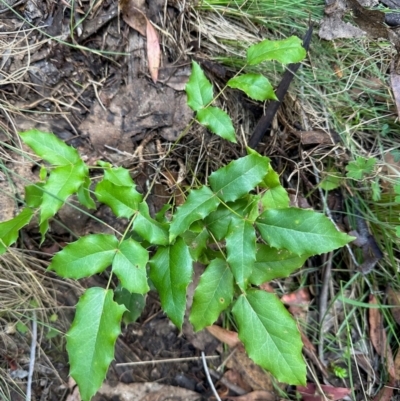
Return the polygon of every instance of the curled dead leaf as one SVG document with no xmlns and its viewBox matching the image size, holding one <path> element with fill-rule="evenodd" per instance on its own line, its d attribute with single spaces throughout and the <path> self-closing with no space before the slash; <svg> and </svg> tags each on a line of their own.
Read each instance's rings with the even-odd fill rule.
<svg viewBox="0 0 400 401">
<path fill-rule="evenodd" d="M 230 396 L 227 398 L 228 400 L 241 401 L 275 401 L 277 396 L 273 393 L 268 391 L 258 390 L 257 390 L 244 395 L 238 396 Z"/>
<path fill-rule="evenodd" d="M 156 83 L 158 79 L 158 72 L 160 64 L 160 59 L 161 51 L 158 36 L 156 31 L 149 20 L 146 16 L 145 7 L 145 0 L 121 0 L 120 4 L 123 20 L 132 28 L 147 38 L 147 49 L 148 65 L 151 77 L 154 83 Z"/>
<path fill-rule="evenodd" d="M 319 389 L 316 385 L 308 382 L 306 387 L 300 386 L 297 387 L 297 391 L 301 394 L 303 401 L 324 401 L 327 399 L 334 401 L 335 400 L 340 400 L 347 396 L 351 394 L 351 389 L 345 388 L 335 387 L 328 385 L 321 385 L 320 387 L 323 392 L 322 394 Z"/>
<path fill-rule="evenodd" d="M 387 369 L 391 377 L 394 378 L 396 376 L 394 363 L 393 354 L 389 344 L 387 340 L 386 332 L 383 323 L 383 317 L 379 309 L 373 307 L 369 309 L 370 338 L 373 345 L 378 354 L 386 360 Z M 372 305 L 376 305 L 378 304 L 375 296 L 371 295 L 369 302 Z"/>
<path fill-rule="evenodd" d="M 206 329 L 215 337 L 220 341 L 226 344 L 230 347 L 233 348 L 239 344 L 241 343 L 236 332 L 231 331 L 224 329 L 220 326 L 212 325 L 213 326 L 208 326 Z"/>
<path fill-rule="evenodd" d="M 158 78 L 158 74 L 160 63 L 160 54 L 161 54 L 159 41 L 157 33 L 155 29 L 152 25 L 150 21 L 146 18 L 146 26 L 147 46 L 147 50 L 148 64 L 151 77 L 154 83 L 156 83 Z"/>
<path fill-rule="evenodd" d="M 145 0 L 120 0 L 120 7 L 123 19 L 129 26 L 139 32 L 142 36 L 146 36 L 146 26 L 147 24 L 145 14 Z"/>
</svg>

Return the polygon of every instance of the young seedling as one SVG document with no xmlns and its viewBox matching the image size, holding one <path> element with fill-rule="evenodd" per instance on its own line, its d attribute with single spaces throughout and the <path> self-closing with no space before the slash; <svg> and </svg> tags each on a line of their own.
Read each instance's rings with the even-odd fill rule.
<svg viewBox="0 0 400 401">
<path fill-rule="evenodd" d="M 189 319 L 196 331 L 214 323 L 222 311 L 231 310 L 237 324 L 239 336 L 251 358 L 258 364 L 268 370 L 281 382 L 304 385 L 306 380 L 306 366 L 302 356 L 302 342 L 296 323 L 277 296 L 259 289 L 260 284 L 277 278 L 286 277 L 301 266 L 308 257 L 340 248 L 353 239 L 337 230 L 327 217 L 317 212 L 289 207 L 289 196 L 280 183 L 278 174 L 272 169 L 268 158 L 248 148 L 248 154 L 213 172 L 208 178 L 208 184 L 190 190 L 185 201 L 167 217 L 159 214 L 156 218 L 151 217 L 148 206 L 136 188 L 128 170 L 99 161 L 98 165 L 104 170 L 104 176 L 96 186 L 94 194 L 98 202 L 108 205 L 116 217 L 131 219 L 127 231 L 121 235 L 96 233 L 84 236 L 66 246 L 53 257 L 48 269 L 65 278 L 78 279 L 101 273 L 109 267 L 120 283 L 117 289 L 90 287 L 79 299 L 74 320 L 67 334 L 67 350 L 70 362 L 70 374 L 76 380 L 83 400 L 89 401 L 101 385 L 114 355 L 114 346 L 121 329 L 121 320 L 137 317 L 136 304 L 144 305 L 144 296 L 150 289 L 149 280 L 159 293 L 162 309 L 178 328 L 182 328 L 186 305 L 186 290 L 193 277 L 193 261 L 199 261 L 206 266 L 195 292 Z M 26 187 L 24 209 L 12 220 L 0 223 L 0 254 L 17 240 L 20 231 L 37 213 L 42 239 L 48 230 L 49 222 L 72 194 L 76 194 L 80 203 L 87 208 L 95 209 L 96 205 L 91 196 L 89 169 L 76 150 L 52 135 L 34 129 L 20 134 L 22 140 L 47 163 L 40 176 L 41 182 Z M 235 142 L 235 133 L 229 117 L 220 109 L 210 106 L 213 99 L 212 87 L 197 64 L 193 62 L 193 71 L 187 89 L 189 105 L 197 112 L 197 119 L 223 138 Z M 272 59 L 287 63 L 301 60 L 306 55 L 297 37 L 278 42 L 265 41 L 250 48 L 247 55 L 248 63 L 253 64 Z M 250 96 L 260 100 L 274 97 L 272 89 L 263 77 L 256 74 L 246 74 L 229 80 L 228 85 L 242 89 Z"/>
</svg>

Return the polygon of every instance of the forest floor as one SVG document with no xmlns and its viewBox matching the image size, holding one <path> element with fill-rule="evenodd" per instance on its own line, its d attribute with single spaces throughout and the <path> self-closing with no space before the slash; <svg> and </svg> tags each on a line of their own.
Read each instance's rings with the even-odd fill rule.
<svg viewBox="0 0 400 401">
<path fill-rule="evenodd" d="M 201 360 L 201 351 L 205 351 L 211 375 L 221 399 L 242 401 L 288 399 L 315 400 L 387 400 L 399 398 L 400 362 L 398 327 L 400 320 L 399 227 L 400 195 L 400 142 L 398 132 L 400 97 L 397 28 L 400 23 L 400 0 L 335 0 L 327 5 L 321 0 L 205 1 L 201 2 L 121 0 L 68 1 L 0 0 L 0 222 L 12 219 L 21 208 L 25 185 L 37 181 L 40 169 L 17 133 L 35 128 L 53 134 L 75 148 L 90 166 L 101 160 L 129 169 L 139 192 L 146 193 L 150 211 L 154 216 L 167 202 L 179 204 L 182 194 L 220 167 L 241 156 L 267 106 L 227 87 L 216 101 L 233 119 L 238 144 L 229 143 L 193 122 L 193 113 L 187 105 L 185 86 L 190 76 L 192 59 L 199 63 L 216 89 L 220 89 L 244 66 L 247 47 L 264 39 L 283 39 L 294 34 L 303 39 L 311 23 L 315 24 L 309 51 L 256 150 L 269 158 L 291 198 L 291 205 L 325 212 L 342 230 L 357 235 L 358 243 L 340 251 L 309 259 L 301 270 L 286 279 L 275 280 L 264 288 L 275 291 L 288 305 L 301 326 L 307 370 L 307 387 L 284 386 L 256 365 L 237 347 L 231 350 L 227 345 L 235 329 L 228 315 L 213 330 L 197 333 L 186 323 L 181 333 L 163 314 L 157 294 L 150 291 L 143 313 L 136 322 L 124 326 L 106 382 L 94 400 L 215 400 Z M 24 400 L 29 391 L 33 400 L 81 400 L 69 372 L 64 336 L 74 316 L 74 306 L 84 288 L 107 285 L 107 274 L 77 281 L 63 280 L 45 270 L 52 256 L 70 241 L 93 232 L 109 233 L 112 226 L 122 232 L 129 225 L 126 219 L 116 219 L 104 204 L 92 214 L 77 208 L 72 200 L 58 213 L 43 244 L 36 224 L 26 227 L 16 246 L 0 256 L 0 400 Z M 259 68 L 277 88 L 286 67 L 272 62 Z M 37 325 L 36 363 L 31 388 L 27 384 L 33 329 Z M 161 64 L 156 78 L 151 67 L 156 46 L 161 50 Z M 148 23 L 159 38 L 151 48 L 147 45 Z"/>
</svg>

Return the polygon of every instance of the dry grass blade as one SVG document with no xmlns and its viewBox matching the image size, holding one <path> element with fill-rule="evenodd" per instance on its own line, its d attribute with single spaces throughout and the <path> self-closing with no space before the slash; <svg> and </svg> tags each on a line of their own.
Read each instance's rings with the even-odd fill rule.
<svg viewBox="0 0 400 401">
<path fill-rule="evenodd" d="M 14 249 L 0 256 L 0 376 L 2 381 L 0 388 L 5 400 L 11 400 L 16 392 L 22 394 L 32 389 L 32 394 L 37 394 L 38 390 L 36 378 L 41 377 L 51 377 L 61 385 L 63 381 L 49 357 L 63 342 L 63 338 L 59 335 L 65 333 L 68 323 L 63 311 L 57 305 L 56 295 L 58 291 L 63 290 L 68 287 L 49 278 L 45 273 L 46 263 L 34 257 Z M 35 379 L 33 387 L 26 387 L 26 383 L 22 378 L 27 377 L 32 358 L 31 351 L 36 353 L 36 363 L 30 367 Z M 35 323 L 38 327 L 37 349 L 32 347 L 30 329 Z M 32 320 L 35 315 L 36 322 Z"/>
</svg>

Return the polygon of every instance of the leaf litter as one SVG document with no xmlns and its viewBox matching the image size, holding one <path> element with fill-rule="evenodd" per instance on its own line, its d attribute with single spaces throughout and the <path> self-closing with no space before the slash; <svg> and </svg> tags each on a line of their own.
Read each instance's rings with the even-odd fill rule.
<svg viewBox="0 0 400 401">
<path fill-rule="evenodd" d="M 26 10 L 22 6 L 22 2 L 6 2 L 20 12 L 20 17 L 7 11 L 9 18 L 0 20 L 1 27 L 8 42 L 1 59 L 2 110 L 1 123 L 2 130 L 12 136 L 18 129 L 23 130 L 39 126 L 46 131 L 54 131 L 64 140 L 74 143 L 90 160 L 102 155 L 107 160 L 131 166 L 141 187 L 146 190 L 146 181 L 155 174 L 151 164 L 163 159 L 170 142 L 177 138 L 193 116 L 190 110 L 182 111 L 186 103 L 183 95 L 172 91 L 164 98 L 165 88 L 154 87 L 148 78 L 157 81 L 150 71 L 159 70 L 165 72 L 166 78 L 162 79 L 168 86 L 188 66 L 189 60 L 184 56 L 197 47 L 190 41 L 201 42 L 197 57 L 204 59 L 205 53 L 216 55 L 215 46 L 225 46 L 235 33 L 234 41 L 255 42 L 252 32 L 252 21 L 244 19 L 247 28 L 242 32 L 240 23 L 219 15 L 220 24 L 215 23 L 216 14 L 204 13 L 191 24 L 192 30 L 198 32 L 197 36 L 189 38 L 188 14 L 181 8 L 169 5 L 164 16 L 163 5 L 141 10 L 146 16 L 141 23 L 148 28 L 150 20 L 159 27 L 160 42 L 169 49 L 168 57 L 160 56 L 161 68 L 150 67 L 145 30 L 141 37 L 118 21 L 117 5 L 101 1 L 94 10 L 84 9 L 85 5 L 63 9 L 58 4 L 54 10 L 36 7 L 32 2 L 26 2 Z M 310 107 L 289 92 L 280 113 L 272 125 L 274 132 L 280 132 L 280 136 L 272 135 L 265 144 L 267 154 L 280 154 L 276 161 L 281 170 L 290 169 L 282 177 L 290 185 L 307 187 L 307 181 L 302 181 L 302 174 L 312 178 L 316 173 L 306 168 L 308 159 L 297 160 L 298 165 L 282 163 L 282 158 L 296 159 L 297 149 L 291 134 L 294 130 L 304 133 L 312 130 L 305 130 L 304 119 L 297 118 L 307 109 L 316 128 L 329 132 Z M 168 161 L 161 164 L 165 174 L 179 170 L 176 158 L 195 161 L 195 170 L 201 172 L 207 162 L 212 169 L 237 156 L 237 150 L 225 145 L 198 128 L 178 146 Z M 222 102 L 233 112 L 235 123 L 248 135 L 262 113 L 262 108 L 251 100 L 242 98 L 233 90 L 227 90 Z M 334 143 L 317 138 L 313 143 L 303 143 L 303 150 L 314 157 L 336 154 L 339 165 L 347 162 L 346 156 L 340 156 L 340 143 Z M 49 45 L 42 32 L 32 30 L 23 19 L 37 23 L 41 20 L 48 23 L 43 32 L 58 35 L 65 41 L 71 37 L 70 20 L 76 28 L 71 43 L 77 45 L 76 49 L 54 41 Z M 382 28 L 381 14 L 375 13 L 371 24 L 369 15 L 352 1 L 350 5 L 353 13 L 361 15 L 358 20 L 366 19 L 372 27 Z M 281 282 L 275 281 L 269 286 L 274 290 L 289 293 L 289 288 L 295 284 L 295 278 L 289 278 Z M 120 340 L 116 358 L 138 359 L 125 343 Z M 164 321 L 155 331 L 161 336 L 169 336 L 172 330 Z M 169 197 L 174 183 L 160 185 L 159 196 Z M 70 241 L 68 230 L 60 231 L 55 231 L 58 242 Z M 186 71 L 177 81 L 177 91 L 183 91 L 188 75 Z M 70 213 L 61 218 L 65 225 L 76 218 L 77 212 L 72 207 Z M 399 93 L 394 84 L 397 74 L 395 65 L 391 70 L 392 88 L 396 99 Z M 244 372 L 252 371 L 248 364 L 238 359 L 231 368 L 243 367 Z M 162 378 L 165 370 L 160 373 L 156 369 L 147 375 L 145 380 Z M 38 249 L 35 234 L 31 232 L 30 249 Z M 11 171 L 20 164 L 17 160 L 7 161 L 7 166 Z M 371 324 L 380 339 L 385 328 Z M 133 344 L 137 339 L 136 334 L 127 331 L 125 335 Z M 298 37 L 305 33 L 308 16 L 307 12 L 301 29 Z M 119 54 L 98 56 L 105 49 Z M 154 128 L 158 136 L 145 143 Z M 344 211 L 340 205 L 331 210 L 339 215 Z M 221 85 L 220 76 L 211 75 L 215 84 Z M 307 197 L 311 205 L 319 205 L 315 197 Z M 153 301 L 154 310 L 147 313 L 149 318 L 158 312 Z M 294 199 L 303 197 L 299 190 L 294 190 Z M 129 370 L 120 371 L 120 378 L 131 374 Z M 214 19 L 212 25 L 202 25 L 207 18 Z M 129 64 L 125 59 L 126 51 L 132 54 Z M 349 27 L 345 37 L 355 38 Z M 374 4 L 360 2 L 361 7 L 370 7 Z M 3 1 L 0 7 L 1 16 L 6 9 Z M 361 343 L 362 326 L 360 333 L 354 336 Z M 165 350 L 167 346 L 161 342 L 158 350 Z M 23 175 L 33 168 L 33 164 L 26 167 Z M 330 355 L 333 360 L 338 360 L 339 353 Z M 81 230 L 92 230 L 83 223 Z M 139 325 L 132 330 L 139 332 L 143 327 Z M 355 95 L 361 101 L 364 92 Z M 143 143 L 143 151 L 134 154 Z M 374 359 L 365 352 L 367 361 Z M 369 139 L 359 145 L 365 148 Z M 153 337 L 150 329 L 145 336 Z M 228 77 L 233 68 L 228 65 Z M 364 32 L 361 26 L 354 31 Z M 344 320 L 342 313 L 335 317 Z M 267 386 L 264 382 L 260 387 L 265 390 Z M 325 333 L 328 338 L 333 328 Z M 145 360 L 146 352 L 139 356 Z M 116 221 L 108 221 L 113 227 Z M 141 372 L 137 369 L 137 381 Z M 7 137 L 4 142 L 12 143 Z M 299 180 L 292 181 L 298 174 Z M 193 16 L 199 11 L 192 10 Z M 18 197 L 13 201 L 18 205 Z"/>
</svg>

